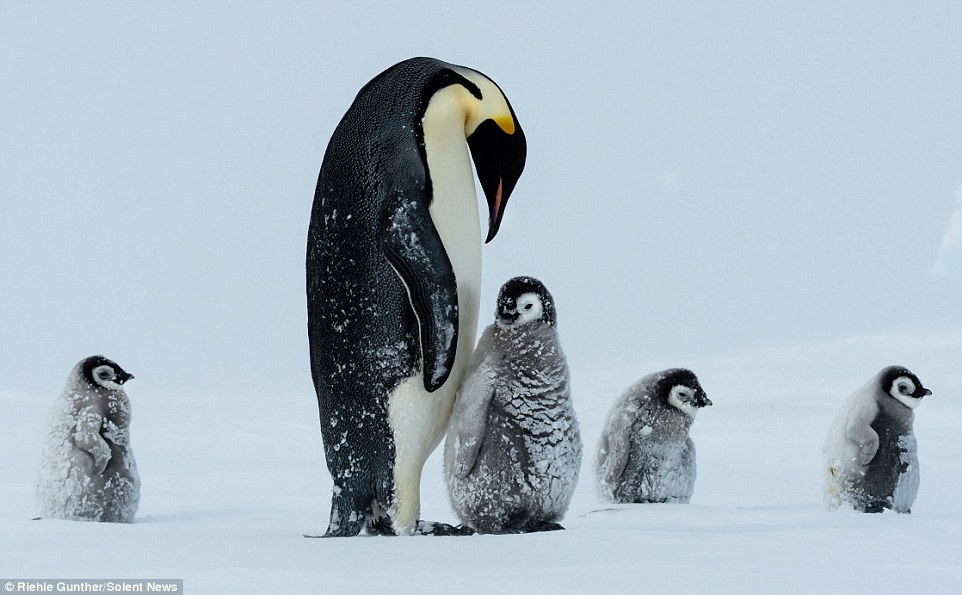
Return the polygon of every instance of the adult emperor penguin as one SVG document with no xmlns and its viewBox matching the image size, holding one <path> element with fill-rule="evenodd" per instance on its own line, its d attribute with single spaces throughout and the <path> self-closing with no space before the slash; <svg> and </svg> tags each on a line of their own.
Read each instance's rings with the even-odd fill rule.
<svg viewBox="0 0 962 595">
<path fill-rule="evenodd" d="M 82 360 L 73 368 L 65 388 L 52 409 L 43 439 L 36 486 L 38 506 L 42 518 L 107 522 L 132 522 L 139 503 L 140 480 L 130 443 L 129 427 L 131 415 L 130 403 L 124 389 L 125 382 L 134 377 L 114 362 L 101 356 L 92 356 Z"/>
<path fill-rule="evenodd" d="M 688 503 L 693 492 L 696 473 L 695 446 L 688 433 L 698 409 L 712 404 L 694 373 L 686 369 L 676 368 L 648 375 L 630 387 L 614 404 L 605 424 L 599 446 L 596 467 L 596 481 L 599 494 L 605 500 L 618 503 Z"/>
<path fill-rule="evenodd" d="M 456 403 L 445 445 L 445 475 L 452 507 L 465 526 L 482 533 L 515 533 L 562 529 L 558 522 L 564 517 L 577 484 L 582 456 L 582 442 L 571 399 L 569 369 L 559 341 L 554 300 L 541 282 L 529 277 L 517 277 L 504 284 L 498 297 L 495 323 L 486 328 L 474 353 Z"/>
<path fill-rule="evenodd" d="M 882 370 L 848 398 L 835 418 L 824 446 L 825 468 L 824 480 L 826 504 L 833 511 L 844 504 L 860 512 L 882 512 L 885 508 L 900 513 L 910 513 L 919 487 L 919 470 L 916 439 L 913 432 L 914 410 L 931 391 L 924 387 L 916 375 L 902 366 L 889 366 Z"/>
<path fill-rule="evenodd" d="M 332 135 L 320 170 L 309 229 L 306 257 L 308 321 L 311 363 L 327 463 L 334 484 L 328 536 L 351 536 L 360 532 L 409 534 L 430 531 L 419 521 L 421 468 L 444 434 L 463 371 L 472 350 L 477 330 L 482 241 L 471 158 L 489 206 L 488 242 L 496 236 L 508 198 L 523 170 L 526 154 L 525 137 L 506 96 L 490 78 L 475 70 L 429 58 L 413 58 L 390 67 L 363 87 Z"/>
</svg>

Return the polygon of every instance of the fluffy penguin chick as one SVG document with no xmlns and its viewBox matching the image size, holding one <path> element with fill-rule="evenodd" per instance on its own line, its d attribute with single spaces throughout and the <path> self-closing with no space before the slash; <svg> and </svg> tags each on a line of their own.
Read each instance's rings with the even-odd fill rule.
<svg viewBox="0 0 962 595">
<path fill-rule="evenodd" d="M 101 356 L 92 356 L 81 361 L 73 368 L 65 388 L 52 409 L 43 439 L 37 482 L 37 501 L 42 518 L 107 522 L 132 522 L 138 507 L 140 482 L 130 443 L 129 427 L 131 416 L 130 404 L 123 387 L 124 383 L 133 377 L 114 362 Z"/>
<path fill-rule="evenodd" d="M 824 446 L 825 468 L 824 480 L 826 504 L 833 511 L 844 504 L 860 512 L 881 512 L 886 508 L 901 513 L 909 513 L 918 491 L 919 473 L 916 439 L 913 432 L 914 408 L 919 405 L 923 397 L 932 394 L 910 370 L 900 366 L 891 366 L 883 369 L 866 384 L 851 395 L 837 414 Z"/>
<path fill-rule="evenodd" d="M 632 386 L 615 402 L 606 422 L 599 445 L 596 468 L 596 480 L 599 493 L 604 500 L 617 503 L 690 502 L 696 476 L 695 446 L 688 434 L 698 408 L 712 405 L 694 373 L 686 369 L 669 369 L 646 376 Z"/>
<path fill-rule="evenodd" d="M 569 371 L 556 328 L 556 314 L 552 297 L 541 282 L 529 277 L 517 277 L 506 282 L 499 293 L 495 323 L 485 329 L 472 358 L 456 403 L 445 446 L 445 474 L 452 508 L 464 524 L 482 533 L 512 533 L 563 529 L 558 523 L 567 510 L 577 482 L 583 449 L 570 395 Z"/>
</svg>

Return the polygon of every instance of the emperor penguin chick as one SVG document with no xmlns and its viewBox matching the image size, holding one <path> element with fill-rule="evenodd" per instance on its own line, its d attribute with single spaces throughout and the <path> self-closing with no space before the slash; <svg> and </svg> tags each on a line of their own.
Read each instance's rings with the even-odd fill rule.
<svg viewBox="0 0 962 595">
<path fill-rule="evenodd" d="M 72 369 L 65 388 L 52 409 L 44 435 L 38 470 L 36 492 L 39 511 L 43 518 L 105 522 L 132 522 L 139 504 L 140 481 L 130 442 L 131 407 L 123 385 L 133 377 L 116 363 L 101 356 L 92 356 L 82 360 Z"/>
<path fill-rule="evenodd" d="M 582 454 L 582 444 L 570 394 L 569 372 L 556 329 L 556 311 L 551 295 L 540 281 L 529 277 L 515 277 L 503 285 L 498 298 L 495 323 L 485 329 L 470 362 L 454 410 L 445 446 L 444 469 L 451 505 L 463 524 L 481 533 L 517 533 L 563 529 L 558 523 L 566 513 L 577 483 Z"/>
<path fill-rule="evenodd" d="M 861 512 L 881 512 L 886 509 L 909 514 L 919 488 L 919 470 L 916 439 L 913 432 L 914 410 L 925 396 L 932 394 L 910 370 L 900 366 L 889 366 L 882 370 L 848 398 L 837 415 L 824 445 L 825 474 L 824 479 L 826 504 L 832 511 L 845 505 Z"/>
<path fill-rule="evenodd" d="M 600 496 L 607 501 L 618 503 L 688 503 L 692 495 L 696 476 L 695 446 L 688 433 L 698 408 L 712 405 L 694 373 L 686 369 L 669 369 L 643 377 L 618 398 L 608 416 L 599 445 L 596 468 L 596 483 Z"/>
</svg>

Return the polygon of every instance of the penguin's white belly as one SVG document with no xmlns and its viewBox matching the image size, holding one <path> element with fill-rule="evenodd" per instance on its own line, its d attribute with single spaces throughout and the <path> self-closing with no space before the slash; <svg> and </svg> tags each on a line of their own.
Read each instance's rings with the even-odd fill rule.
<svg viewBox="0 0 962 595">
<path fill-rule="evenodd" d="M 426 154 L 432 177 L 434 199 L 429 209 L 433 223 L 439 234 L 456 276 L 459 313 L 459 335 L 456 356 L 449 378 L 443 386 L 433 393 L 425 391 L 422 371 L 403 382 L 390 397 L 388 413 L 394 436 L 396 458 L 394 467 L 395 495 L 394 508 L 390 511 L 395 530 L 402 534 L 414 531 L 420 510 L 419 484 L 424 463 L 439 443 L 446 430 L 463 374 L 474 348 L 480 301 L 481 263 L 481 234 L 475 183 L 463 134 L 455 126 L 453 135 L 433 136 L 427 116 L 425 122 Z M 442 130 L 450 131 L 453 127 L 443 126 Z"/>
</svg>

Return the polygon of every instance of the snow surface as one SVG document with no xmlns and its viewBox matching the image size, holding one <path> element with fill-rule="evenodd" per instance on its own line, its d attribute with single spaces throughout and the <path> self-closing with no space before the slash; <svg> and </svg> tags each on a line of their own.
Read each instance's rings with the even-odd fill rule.
<svg viewBox="0 0 962 595">
<path fill-rule="evenodd" d="M 0 537 L 0 575 L 29 577 L 182 577 L 190 593 L 491 592 L 911 593 L 960 592 L 962 460 L 962 244 L 959 231 L 962 194 L 962 4 L 954 0 L 911 3 L 648 2 L 560 8 L 556 2 L 337 2 L 76 3 L 0 1 Z M 511 198 L 498 237 L 483 249 L 482 312 L 493 312 L 499 286 L 514 275 L 533 274 L 552 288 L 586 455 L 564 532 L 515 536 L 306 540 L 327 527 L 330 497 L 308 365 L 304 289 L 304 247 L 314 188 L 327 139 L 360 87 L 384 67 L 419 54 L 478 68 L 499 82 L 510 99 L 529 142 L 527 168 Z M 36 520 L 31 486 L 41 427 L 71 365 L 92 352 L 112 356 L 138 377 L 127 386 L 143 499 L 130 526 Z M 678 365 L 694 370 L 714 403 L 691 429 L 698 451 L 698 477 L 691 505 L 605 507 L 596 500 L 588 466 L 611 400 L 644 374 Z M 828 513 L 821 502 L 820 447 L 842 401 L 881 367 L 905 364 L 934 392 L 915 413 L 921 484 L 911 515 Z M 451 521 L 437 450 L 426 465 L 422 489 L 425 518 Z"/>
</svg>

